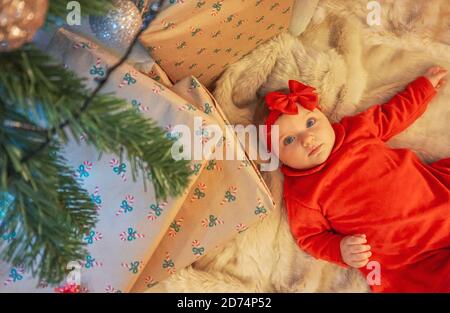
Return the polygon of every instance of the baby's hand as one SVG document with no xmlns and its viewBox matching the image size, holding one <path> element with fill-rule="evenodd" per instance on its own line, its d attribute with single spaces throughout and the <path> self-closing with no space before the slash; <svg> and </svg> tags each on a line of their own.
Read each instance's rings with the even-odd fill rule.
<svg viewBox="0 0 450 313">
<path fill-rule="evenodd" d="M 344 262 L 348 265 L 355 268 L 359 268 L 364 266 L 369 262 L 369 258 L 372 254 L 370 251 L 371 248 L 370 245 L 365 245 L 366 242 L 367 244 L 366 235 L 357 235 L 347 236 L 342 239 L 340 243 L 341 256 Z"/>
<path fill-rule="evenodd" d="M 431 67 L 426 71 L 424 75 L 432 84 L 436 89 L 439 89 L 446 84 L 447 80 L 446 78 L 445 78 L 448 72 L 445 68 L 438 66 L 435 66 Z"/>
</svg>

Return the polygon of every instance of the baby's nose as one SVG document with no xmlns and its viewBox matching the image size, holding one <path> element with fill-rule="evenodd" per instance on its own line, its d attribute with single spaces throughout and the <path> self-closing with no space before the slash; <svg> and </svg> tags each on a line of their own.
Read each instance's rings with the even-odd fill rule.
<svg viewBox="0 0 450 313">
<path fill-rule="evenodd" d="M 315 142 L 315 138 L 313 136 L 309 135 L 308 135 L 304 138 L 303 143 L 303 145 L 305 148 L 309 148 L 313 146 Z"/>
</svg>

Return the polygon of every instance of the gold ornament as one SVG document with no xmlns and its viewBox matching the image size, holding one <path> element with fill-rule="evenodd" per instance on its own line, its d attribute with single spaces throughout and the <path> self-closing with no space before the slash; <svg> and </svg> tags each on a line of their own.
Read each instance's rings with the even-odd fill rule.
<svg viewBox="0 0 450 313">
<path fill-rule="evenodd" d="M 5 51 L 10 51 L 18 48 L 27 42 L 31 41 L 35 33 L 43 24 L 45 20 L 48 7 L 48 0 L 0 0 L 0 52 Z"/>
</svg>

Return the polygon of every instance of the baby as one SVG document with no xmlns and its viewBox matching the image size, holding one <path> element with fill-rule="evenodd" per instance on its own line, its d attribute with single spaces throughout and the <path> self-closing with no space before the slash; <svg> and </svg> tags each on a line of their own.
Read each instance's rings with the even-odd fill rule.
<svg viewBox="0 0 450 313">
<path fill-rule="evenodd" d="M 371 286 L 373 292 L 450 292 L 450 157 L 428 165 L 423 163 L 410 149 L 390 149 L 385 142 L 405 129 L 424 113 L 429 102 L 446 82 L 447 70 L 437 65 L 428 69 L 424 75 L 417 78 L 385 104 L 373 106 L 358 115 L 343 118 L 340 122 L 332 124 L 320 110 L 314 88 L 289 80 L 290 94 L 274 92 L 266 94 L 266 102 L 270 112 L 266 120 L 268 147 L 271 151 L 271 125 L 279 125 L 279 151 L 274 151 L 282 163 L 281 170 L 284 175 L 284 197 L 291 231 L 299 246 L 313 256 L 347 267 L 359 268 L 366 276 L 371 272 L 366 266 L 369 260 L 378 262 L 381 270 L 381 284 L 375 284 Z"/>
</svg>

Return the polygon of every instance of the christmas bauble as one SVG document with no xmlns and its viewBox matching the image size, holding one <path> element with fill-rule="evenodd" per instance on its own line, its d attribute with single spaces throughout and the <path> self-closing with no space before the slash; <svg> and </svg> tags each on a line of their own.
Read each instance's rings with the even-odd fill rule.
<svg viewBox="0 0 450 313">
<path fill-rule="evenodd" d="M 48 8 L 48 0 L 0 0 L 0 51 L 10 51 L 18 48 L 27 42 L 31 41 L 35 33 L 44 23 Z"/>
<path fill-rule="evenodd" d="M 92 30 L 96 37 L 106 45 L 112 47 L 124 47 L 129 45 L 140 28 L 142 24 L 142 20 L 140 12 L 133 2 L 126 0 L 115 0 L 113 2 L 114 8 L 109 11 L 105 16 L 89 16 L 89 22 Z"/>
</svg>

